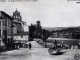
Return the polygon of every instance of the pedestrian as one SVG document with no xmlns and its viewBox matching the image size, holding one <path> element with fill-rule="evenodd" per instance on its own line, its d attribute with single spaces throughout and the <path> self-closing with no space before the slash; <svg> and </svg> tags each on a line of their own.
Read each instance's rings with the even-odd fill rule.
<svg viewBox="0 0 80 60">
<path fill-rule="evenodd" d="M 57 41 L 55 40 L 54 44 L 57 45 Z"/>
<path fill-rule="evenodd" d="M 57 41 L 55 39 L 54 43 L 55 45 L 55 49 L 57 49 Z"/>
<path fill-rule="evenodd" d="M 29 43 L 29 49 L 33 48 L 32 47 L 31 43 Z"/>
</svg>

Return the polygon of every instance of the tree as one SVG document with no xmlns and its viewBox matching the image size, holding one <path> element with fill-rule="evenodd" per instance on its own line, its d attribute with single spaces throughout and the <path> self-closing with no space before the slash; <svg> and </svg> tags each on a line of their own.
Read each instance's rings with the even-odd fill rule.
<svg viewBox="0 0 80 60">
<path fill-rule="evenodd" d="M 34 38 L 34 33 L 36 29 L 35 25 L 31 24 L 31 26 L 29 26 L 29 39 L 31 42 Z"/>
<path fill-rule="evenodd" d="M 34 37 L 37 38 L 42 39 L 42 28 L 40 24 L 40 21 L 35 22 L 37 23 L 36 28 L 36 30 L 34 32 Z"/>
<path fill-rule="evenodd" d="M 50 32 L 47 30 L 43 29 L 43 42 L 47 43 L 46 42 L 46 39 L 50 36 Z"/>
</svg>

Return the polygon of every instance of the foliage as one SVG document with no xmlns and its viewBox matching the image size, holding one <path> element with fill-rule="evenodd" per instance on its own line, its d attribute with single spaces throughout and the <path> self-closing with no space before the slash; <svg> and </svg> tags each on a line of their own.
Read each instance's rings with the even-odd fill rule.
<svg viewBox="0 0 80 60">
<path fill-rule="evenodd" d="M 50 32 L 48 30 L 42 29 L 41 25 L 40 24 L 40 20 L 39 22 L 38 20 L 36 25 L 31 24 L 31 26 L 29 28 L 29 38 L 33 39 L 36 38 L 42 39 L 46 39 L 50 36 Z"/>
<path fill-rule="evenodd" d="M 67 34 L 68 32 L 68 36 L 71 38 L 76 39 L 80 39 L 80 28 L 76 27 L 77 28 L 68 28 L 60 30 L 53 31 L 55 30 L 51 31 L 51 35 L 53 35 L 53 33 L 57 32 L 59 34 Z M 59 35 L 58 36 L 59 38 Z"/>
</svg>

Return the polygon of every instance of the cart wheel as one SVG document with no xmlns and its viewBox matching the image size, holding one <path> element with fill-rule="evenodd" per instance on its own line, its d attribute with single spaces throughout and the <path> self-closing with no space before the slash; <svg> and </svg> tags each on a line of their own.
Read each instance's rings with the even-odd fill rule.
<svg viewBox="0 0 80 60">
<path fill-rule="evenodd" d="M 57 49 L 56 48 L 56 53 L 60 53 L 61 52 Z"/>
<path fill-rule="evenodd" d="M 56 49 L 56 53 L 58 53 L 63 52 L 59 49 L 60 48 Z"/>
<path fill-rule="evenodd" d="M 49 54 L 53 55 L 53 49 L 51 48 L 48 49 Z"/>
</svg>

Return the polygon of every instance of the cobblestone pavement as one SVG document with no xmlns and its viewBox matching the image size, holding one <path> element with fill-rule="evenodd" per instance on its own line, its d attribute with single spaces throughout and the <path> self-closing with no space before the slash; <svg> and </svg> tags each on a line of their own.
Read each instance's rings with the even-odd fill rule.
<svg viewBox="0 0 80 60">
<path fill-rule="evenodd" d="M 14 50 L 0 53 L 0 60 L 75 60 L 74 57 L 74 56 L 76 53 L 80 53 L 79 50 L 80 52 L 80 50 L 72 49 L 74 50 L 69 49 L 67 50 L 63 50 L 64 53 L 60 55 L 50 55 L 48 52 L 48 48 L 33 48 L 30 50 L 27 48 L 22 48 L 18 50 Z"/>
</svg>

